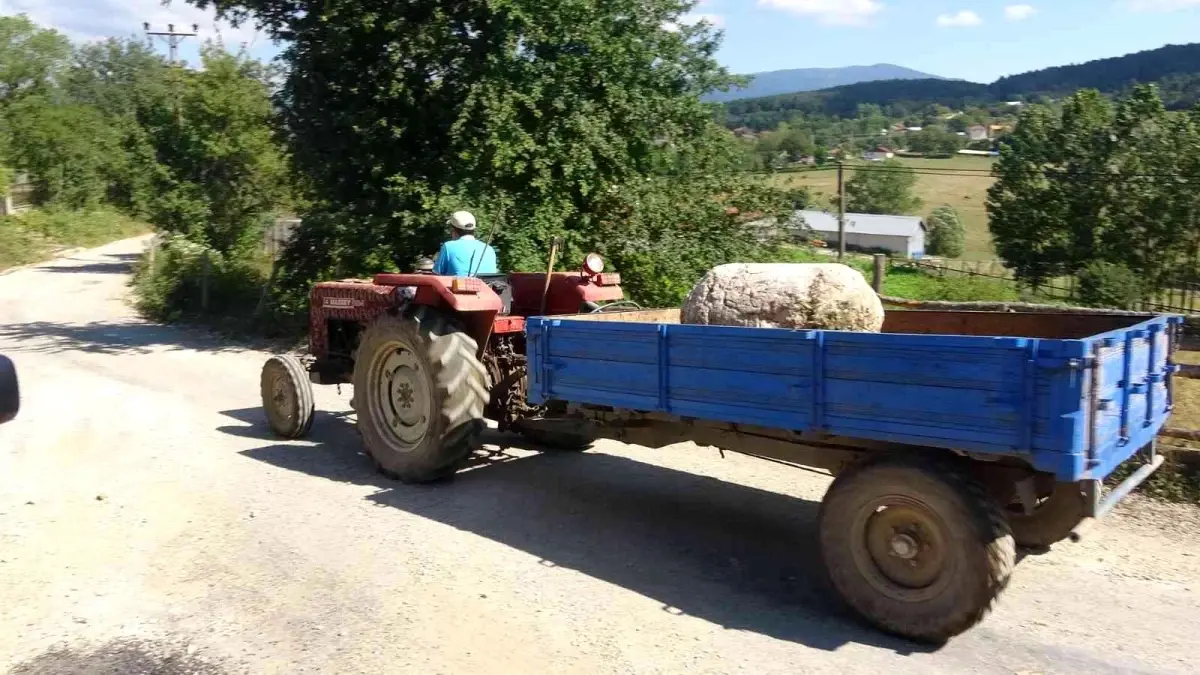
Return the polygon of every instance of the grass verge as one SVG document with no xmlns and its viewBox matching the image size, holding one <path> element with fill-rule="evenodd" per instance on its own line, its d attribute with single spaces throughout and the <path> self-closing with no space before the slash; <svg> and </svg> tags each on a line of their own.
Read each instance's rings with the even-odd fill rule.
<svg viewBox="0 0 1200 675">
<path fill-rule="evenodd" d="M 33 210 L 13 215 L 0 217 L 0 269 L 44 261 L 63 249 L 77 247 L 92 247 L 148 232 L 152 229 L 150 225 L 127 216 L 115 210 L 103 208 L 87 211 Z"/>
</svg>

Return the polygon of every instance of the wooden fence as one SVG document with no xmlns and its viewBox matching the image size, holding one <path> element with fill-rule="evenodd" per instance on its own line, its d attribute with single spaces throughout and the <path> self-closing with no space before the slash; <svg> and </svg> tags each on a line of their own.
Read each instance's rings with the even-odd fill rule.
<svg viewBox="0 0 1200 675">
<path fill-rule="evenodd" d="M 913 260 L 894 263 L 912 267 L 934 276 L 944 277 L 951 276 L 974 277 L 1009 282 L 1032 297 L 1053 302 L 1078 302 L 1078 279 L 1073 276 L 1059 277 L 1036 287 L 1025 285 L 1017 281 L 1013 272 L 998 261 L 978 261 L 940 260 L 936 262 L 924 260 Z M 1131 309 L 1142 311 L 1191 314 L 1200 312 L 1200 281 L 1193 277 L 1181 279 L 1169 285 L 1155 297 L 1141 301 Z"/>
</svg>

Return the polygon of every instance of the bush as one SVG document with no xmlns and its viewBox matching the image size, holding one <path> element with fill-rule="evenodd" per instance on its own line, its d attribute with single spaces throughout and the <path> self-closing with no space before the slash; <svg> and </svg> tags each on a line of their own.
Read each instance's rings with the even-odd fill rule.
<svg viewBox="0 0 1200 675">
<path fill-rule="evenodd" d="M 1130 309 L 1144 297 L 1141 280 L 1137 274 L 1124 265 L 1102 261 L 1092 261 L 1078 275 L 1078 292 L 1080 301 L 1087 306 L 1109 308 Z"/>
<path fill-rule="evenodd" d="M 957 212 L 951 206 L 942 206 L 933 210 L 927 220 L 927 249 L 929 254 L 947 257 L 959 257 L 963 254 L 965 246 L 965 231 Z"/>
<path fill-rule="evenodd" d="M 160 321 L 173 321 L 198 318 L 204 315 L 218 317 L 250 317 L 258 304 L 269 272 L 260 261 L 228 257 L 210 248 L 177 235 L 166 238 L 151 264 L 147 257 L 135 272 L 134 285 L 138 309 L 150 318 Z M 208 306 L 206 311 L 201 305 L 205 275 L 208 279 Z"/>
</svg>

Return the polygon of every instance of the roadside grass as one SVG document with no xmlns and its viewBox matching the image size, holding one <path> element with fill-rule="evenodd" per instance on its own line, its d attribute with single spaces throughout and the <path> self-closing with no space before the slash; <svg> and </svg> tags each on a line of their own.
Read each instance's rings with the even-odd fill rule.
<svg viewBox="0 0 1200 675">
<path fill-rule="evenodd" d="M 945 175 L 919 174 L 915 191 L 924 203 L 920 211 L 911 215 L 927 216 L 935 207 L 948 204 L 957 210 L 966 232 L 964 260 L 990 260 L 996 257 L 987 225 L 986 192 L 995 180 L 989 174 L 977 172 L 981 170 L 990 170 L 994 160 L 985 157 L 957 156 L 945 159 L 933 159 L 897 157 L 898 161 L 916 170 L 943 171 Z M 832 200 L 837 194 L 837 170 L 771 173 L 767 178 L 772 184 L 782 187 L 807 187 L 814 198 L 814 208 L 832 208 Z M 852 178 L 854 166 L 867 165 L 866 161 L 847 161 L 846 180 Z M 968 170 L 959 174 L 951 173 L 957 170 Z"/>
<path fill-rule="evenodd" d="M 151 226 L 108 207 L 85 211 L 49 210 L 36 209 L 13 215 L 0 217 L 0 269 L 43 261 L 53 256 L 56 251 L 77 247 L 92 247 L 151 231 Z"/>
<path fill-rule="evenodd" d="M 955 274 L 943 277 L 933 275 L 916 268 L 890 263 L 885 272 L 882 291 L 883 295 L 916 300 L 957 301 L 1019 301 L 1022 296 L 1016 285 L 1008 280 Z M 780 249 L 779 261 L 802 263 L 830 263 L 836 260 L 835 256 L 802 246 L 785 246 Z M 869 282 L 873 277 L 873 256 L 847 253 L 844 263 L 860 271 Z"/>
</svg>

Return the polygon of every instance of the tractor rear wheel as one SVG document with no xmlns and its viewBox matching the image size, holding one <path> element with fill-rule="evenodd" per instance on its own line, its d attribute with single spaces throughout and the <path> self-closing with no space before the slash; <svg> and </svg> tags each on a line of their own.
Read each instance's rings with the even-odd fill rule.
<svg viewBox="0 0 1200 675">
<path fill-rule="evenodd" d="M 353 379 L 359 430 L 368 453 L 383 473 L 404 482 L 427 482 L 452 475 L 478 444 L 484 425 L 484 409 L 488 400 L 486 371 L 476 356 L 477 344 L 458 323 L 422 306 L 407 316 L 381 316 L 363 332 L 356 355 Z"/>
<path fill-rule="evenodd" d="M 315 407 L 312 387 L 304 367 L 296 358 L 286 355 L 274 355 L 265 363 L 260 376 L 260 391 L 264 410 L 270 428 L 278 435 L 284 438 L 295 439 L 303 437 L 310 431 Z"/>
</svg>

